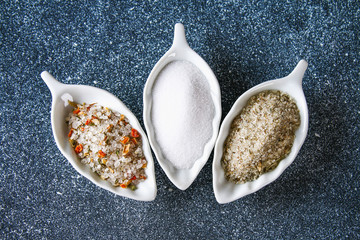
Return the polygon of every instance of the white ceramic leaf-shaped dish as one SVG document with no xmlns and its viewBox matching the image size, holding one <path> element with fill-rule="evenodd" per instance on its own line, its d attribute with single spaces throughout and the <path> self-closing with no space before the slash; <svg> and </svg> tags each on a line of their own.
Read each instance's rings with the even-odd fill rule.
<svg viewBox="0 0 360 240">
<path fill-rule="evenodd" d="M 221 96 L 219 84 L 214 74 L 206 62 L 194 51 L 190 48 L 186 40 L 184 26 L 178 22 L 175 26 L 173 45 L 157 63 L 152 70 L 148 78 L 144 88 L 144 92 L 143 96 L 144 100 L 144 111 L 143 115 L 144 119 L 145 127 L 147 131 L 150 143 L 153 150 L 160 165 L 168 177 L 175 186 L 182 190 L 187 189 L 193 182 L 207 161 L 213 149 L 218 133 L 221 117 Z M 207 142 L 204 147 L 202 156 L 196 160 L 191 168 L 178 168 L 173 165 L 172 162 L 165 158 L 163 152 L 156 139 L 156 135 L 153 121 L 152 120 L 153 94 L 153 86 L 162 70 L 170 63 L 174 61 L 187 61 L 194 65 L 204 76 L 209 85 L 211 97 L 214 107 L 214 116 L 211 124 L 212 128 L 212 133 L 211 137 Z"/>
<path fill-rule="evenodd" d="M 149 144 L 145 133 L 141 127 L 137 119 L 131 111 L 114 95 L 104 90 L 90 86 L 80 85 L 69 85 L 60 83 L 49 73 L 45 71 L 40 74 L 52 93 L 52 101 L 51 118 L 52 128 L 56 144 L 61 152 L 68 160 L 75 169 L 82 175 L 98 186 L 118 195 L 141 201 L 151 201 L 155 199 L 157 191 L 154 168 L 154 164 Z M 146 180 L 138 184 L 136 190 L 124 189 L 119 187 L 115 187 L 107 181 L 103 180 L 86 165 L 81 163 L 68 141 L 68 128 L 65 119 L 74 108 L 68 104 L 68 100 L 81 103 L 96 103 L 125 115 L 128 119 L 133 128 L 137 129 L 142 137 L 143 151 L 148 163 L 145 172 L 147 176 Z"/>
<path fill-rule="evenodd" d="M 240 96 L 234 104 L 222 123 L 217 141 L 214 149 L 213 170 L 213 187 L 216 199 L 221 204 L 231 202 L 258 190 L 277 179 L 288 166 L 293 162 L 301 147 L 306 137 L 308 129 L 308 110 L 306 100 L 302 88 L 302 79 L 308 64 L 305 60 L 301 60 L 293 71 L 287 76 L 280 79 L 268 81 L 258 85 L 250 89 Z M 299 128 L 296 132 L 296 136 L 290 154 L 284 159 L 280 163 L 273 171 L 263 174 L 256 180 L 242 184 L 235 184 L 226 180 L 224 170 L 221 165 L 221 161 L 223 154 L 224 143 L 230 131 L 231 124 L 233 120 L 241 111 L 250 97 L 265 90 L 280 90 L 290 95 L 295 100 L 300 112 L 301 123 Z"/>
</svg>

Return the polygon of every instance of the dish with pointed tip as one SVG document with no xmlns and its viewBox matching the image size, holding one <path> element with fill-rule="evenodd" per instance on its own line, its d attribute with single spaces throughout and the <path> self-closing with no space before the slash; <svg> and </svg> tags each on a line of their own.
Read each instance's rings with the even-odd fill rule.
<svg viewBox="0 0 360 240">
<path fill-rule="evenodd" d="M 45 71 L 40 74 L 51 92 L 52 96 L 51 118 L 52 128 L 56 144 L 61 152 L 68 160 L 75 169 L 82 175 L 98 186 L 118 195 L 141 201 L 151 201 L 155 199 L 157 191 L 154 167 L 151 151 L 146 135 L 135 116 L 116 96 L 104 90 L 90 86 L 80 85 L 69 85 L 60 83 L 49 73 Z M 147 166 L 145 172 L 147 176 L 146 180 L 138 184 L 136 190 L 124 189 L 120 187 L 116 187 L 107 181 L 103 180 L 86 165 L 82 164 L 75 152 L 68 142 L 68 126 L 64 121 L 73 107 L 68 104 L 68 100 L 81 103 L 96 103 L 103 106 L 125 115 L 133 127 L 138 130 L 142 137 L 142 148 L 147 162 Z"/>
<path fill-rule="evenodd" d="M 308 127 L 308 110 L 306 100 L 302 88 L 302 79 L 308 64 L 305 60 L 301 60 L 290 74 L 286 77 L 265 82 L 250 89 L 240 96 L 234 104 L 222 123 L 217 141 L 216 142 L 214 150 L 213 169 L 213 187 L 215 196 L 217 201 L 222 204 L 234 201 L 242 197 L 257 191 L 277 179 L 282 173 L 294 160 L 306 138 Z M 235 184 L 226 180 L 224 170 L 221 165 L 221 161 L 223 154 L 224 142 L 229 134 L 232 121 L 241 111 L 250 97 L 266 90 L 280 90 L 290 95 L 295 100 L 299 110 L 301 122 L 299 127 L 295 133 L 295 139 L 290 153 L 287 157 L 280 161 L 279 165 L 272 171 L 263 174 L 257 179 L 253 181 L 240 184 Z"/>
<path fill-rule="evenodd" d="M 214 74 L 206 62 L 194 51 L 190 48 L 186 40 L 184 26 L 178 22 L 175 26 L 173 45 L 157 63 L 152 70 L 148 78 L 144 88 L 144 92 L 143 96 L 144 100 L 144 111 L 143 116 L 145 125 L 151 146 L 160 165 L 168 177 L 175 186 L 182 190 L 187 189 L 193 182 L 207 161 L 213 149 L 217 136 L 221 118 L 221 97 L 219 84 Z M 189 62 L 194 66 L 202 73 L 209 85 L 211 98 L 214 108 L 214 116 L 211 122 L 212 131 L 211 138 L 204 144 L 201 157 L 197 159 L 191 168 L 176 168 L 173 163 L 164 157 L 163 150 L 160 146 L 156 138 L 156 134 L 153 121 L 152 122 L 153 94 L 153 87 L 161 71 L 170 63 L 175 61 L 185 61 Z M 184 149 L 184 151 L 189 151 L 189 149 Z"/>
</svg>

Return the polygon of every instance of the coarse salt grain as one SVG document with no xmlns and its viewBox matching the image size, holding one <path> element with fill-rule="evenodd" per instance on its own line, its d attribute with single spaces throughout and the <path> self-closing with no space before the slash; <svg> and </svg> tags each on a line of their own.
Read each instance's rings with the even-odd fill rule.
<svg viewBox="0 0 360 240">
<path fill-rule="evenodd" d="M 299 110 L 294 100 L 286 93 L 276 90 L 267 90 L 251 97 L 246 105 L 232 123 L 230 132 L 225 142 L 224 153 L 222 159 L 222 165 L 225 171 L 225 176 L 227 180 L 236 183 L 243 183 L 257 179 L 259 176 L 276 168 L 281 160 L 285 158 L 290 152 L 295 136 L 295 132 L 300 125 L 300 117 Z"/>
<path fill-rule="evenodd" d="M 215 109 L 210 92 L 210 87 L 205 77 L 196 66 L 187 61 L 173 61 L 166 66 L 160 73 L 153 87 L 153 101 L 151 117 L 155 133 L 156 140 L 162 152 L 164 158 L 171 162 L 173 166 L 179 169 L 189 169 L 203 154 L 204 148 L 206 144 L 211 138 L 213 131 L 212 123 L 215 115 Z"/>
<path fill-rule="evenodd" d="M 91 170 L 95 172 L 104 180 L 109 181 L 112 185 L 124 188 L 136 189 L 136 185 L 145 180 L 146 176 L 145 169 L 147 161 L 142 150 L 142 142 L 140 134 L 131 126 L 126 117 L 117 112 L 96 104 L 81 104 L 71 103 L 78 111 L 71 112 L 66 119 L 69 126 L 69 142 L 74 148 L 82 163 L 90 166 Z M 126 146 L 119 141 L 126 136 L 130 139 L 129 150 L 125 155 L 123 151 Z M 137 133 L 136 136 L 132 132 Z"/>
</svg>

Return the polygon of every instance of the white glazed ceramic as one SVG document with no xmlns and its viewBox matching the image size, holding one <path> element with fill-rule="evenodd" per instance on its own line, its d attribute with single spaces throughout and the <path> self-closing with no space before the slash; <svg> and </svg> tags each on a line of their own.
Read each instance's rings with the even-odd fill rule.
<svg viewBox="0 0 360 240">
<path fill-rule="evenodd" d="M 227 115 L 222 123 L 214 151 L 213 168 L 213 187 L 216 199 L 220 203 L 227 203 L 231 202 L 256 191 L 277 179 L 286 168 L 293 162 L 301 147 L 306 137 L 308 129 L 308 110 L 306 100 L 302 88 L 302 79 L 308 64 L 305 60 L 301 60 L 290 74 L 283 78 L 265 82 L 254 87 L 247 91 L 239 97 Z M 235 184 L 230 182 L 225 179 L 225 174 L 221 164 L 224 143 L 230 131 L 230 127 L 233 120 L 240 112 L 247 102 L 250 97 L 262 91 L 273 89 L 280 90 L 287 93 L 294 98 L 300 111 L 301 123 L 299 128 L 296 132 L 296 135 L 293 146 L 289 155 L 280 162 L 276 169 L 262 175 L 256 180 L 242 184 Z"/>
<path fill-rule="evenodd" d="M 190 48 L 186 40 L 184 26 L 178 22 L 175 26 L 173 45 L 157 63 L 151 72 L 147 80 L 144 90 L 144 112 L 143 114 L 145 126 L 148 134 L 150 143 L 153 150 L 160 165 L 168 177 L 175 186 L 182 190 L 184 190 L 188 188 L 196 178 L 208 159 L 214 146 L 218 133 L 221 117 L 221 96 L 219 84 L 213 72 L 204 60 L 195 52 Z M 210 86 L 211 94 L 215 109 L 215 115 L 213 121 L 212 120 L 213 133 L 211 138 L 205 146 L 202 157 L 197 160 L 191 169 L 176 169 L 171 162 L 163 157 L 162 152 L 156 140 L 153 126 L 151 118 L 152 104 L 152 88 L 156 80 L 158 75 L 165 66 L 169 63 L 177 60 L 183 60 L 188 61 L 195 65 L 204 75 Z"/>
<path fill-rule="evenodd" d="M 51 92 L 52 96 L 51 120 L 54 137 L 57 145 L 62 154 L 66 157 L 73 167 L 82 175 L 98 186 L 116 194 L 122 196 L 137 200 L 146 201 L 151 201 L 155 199 L 157 191 L 154 168 L 154 164 L 149 144 L 145 133 L 133 113 L 114 95 L 104 90 L 90 86 L 80 85 L 68 85 L 60 83 L 49 73 L 45 71 L 40 74 Z M 96 103 L 123 114 L 128 118 L 129 122 L 134 128 L 138 130 L 142 137 L 143 149 L 146 158 L 148 162 L 146 170 L 147 178 L 145 181 L 137 185 L 138 189 L 134 191 L 113 186 L 107 181 L 103 180 L 86 165 L 81 163 L 68 141 L 68 127 L 65 122 L 65 119 L 73 108 L 72 106 L 68 105 L 68 100 L 81 103 Z"/>
</svg>

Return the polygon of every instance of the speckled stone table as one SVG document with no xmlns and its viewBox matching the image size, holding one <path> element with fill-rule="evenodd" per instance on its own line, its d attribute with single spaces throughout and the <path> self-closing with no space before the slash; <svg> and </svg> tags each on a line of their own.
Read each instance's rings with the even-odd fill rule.
<svg viewBox="0 0 360 240">
<path fill-rule="evenodd" d="M 2 0 L 0 4 L 0 137 L 0 239 L 317 239 L 360 239 L 360 188 L 359 184 L 360 160 L 360 44 L 359 37 L 360 1 L 287 1 L 218 1 L 183 1 L 99 1 L 14 1 Z M 216 202 L 212 186 L 212 155 L 192 186 L 185 191 L 179 190 L 171 183 L 155 159 L 158 194 L 153 202 L 141 202 L 117 196 L 96 186 L 77 173 L 56 147 L 51 128 L 50 117 L 51 95 L 39 74 L 46 69 L 63 83 L 84 84 L 99 87 L 113 93 L 127 105 L 143 124 L 142 116 L 143 106 L 142 95 L 145 82 L 153 66 L 172 44 L 173 28 L 176 22 L 184 23 L 189 45 L 206 60 L 216 75 L 221 86 L 223 117 L 227 114 L 235 100 L 249 88 L 264 81 L 287 75 L 301 58 L 310 62 L 304 78 L 303 87 L 308 103 L 310 124 L 307 138 L 296 160 L 276 181 L 255 193 L 228 204 L 221 205 Z"/>
</svg>

